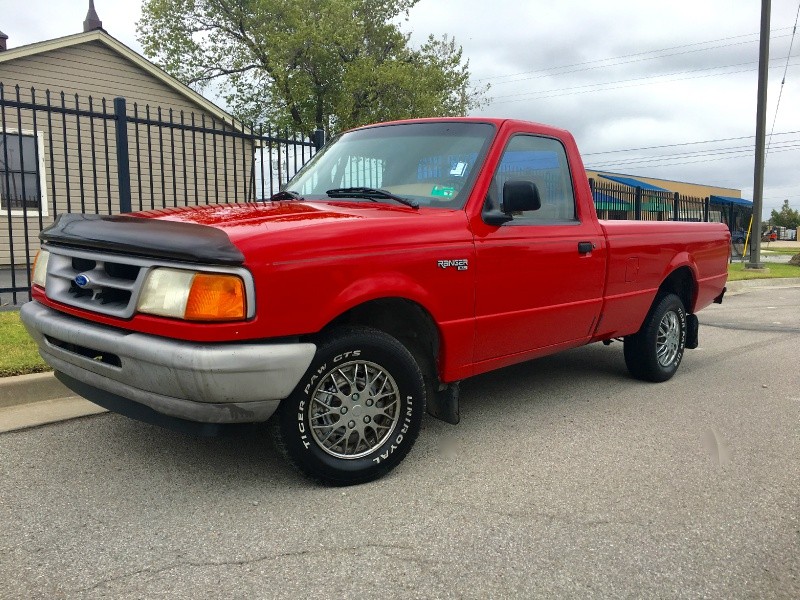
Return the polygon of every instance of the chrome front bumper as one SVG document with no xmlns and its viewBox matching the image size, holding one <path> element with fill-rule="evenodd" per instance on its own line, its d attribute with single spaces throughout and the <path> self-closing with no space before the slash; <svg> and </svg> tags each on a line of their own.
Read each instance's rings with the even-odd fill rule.
<svg viewBox="0 0 800 600">
<path fill-rule="evenodd" d="M 310 364 L 317 347 L 310 343 L 236 343 L 216 344 L 188 342 L 125 331 L 67 316 L 32 300 L 21 308 L 22 320 L 31 336 L 37 341 L 42 358 L 55 370 L 91 388 L 142 404 L 163 415 L 200 423 L 240 423 L 265 421 L 273 414 L 282 399 L 291 393 Z"/>
</svg>

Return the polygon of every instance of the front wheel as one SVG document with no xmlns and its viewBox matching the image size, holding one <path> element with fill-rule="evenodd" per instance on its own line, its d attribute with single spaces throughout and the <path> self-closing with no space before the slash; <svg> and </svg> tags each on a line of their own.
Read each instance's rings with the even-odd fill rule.
<svg viewBox="0 0 800 600">
<path fill-rule="evenodd" d="M 348 485 L 366 482 L 380 477 L 396 466 L 410 450 L 419 432 L 425 408 L 425 388 L 421 371 L 410 352 L 396 339 L 380 331 L 356 327 L 336 329 L 320 341 L 314 358 L 303 378 L 290 396 L 281 402 L 274 424 L 276 446 L 299 471 L 312 478 L 332 485 Z"/>
<path fill-rule="evenodd" d="M 674 294 L 667 294 L 658 298 L 648 314 L 641 328 L 636 334 L 626 337 L 624 341 L 624 355 L 627 368 L 634 377 L 647 381 L 662 382 L 671 378 L 678 369 L 685 349 L 687 328 L 685 308 L 680 298 Z"/>
</svg>

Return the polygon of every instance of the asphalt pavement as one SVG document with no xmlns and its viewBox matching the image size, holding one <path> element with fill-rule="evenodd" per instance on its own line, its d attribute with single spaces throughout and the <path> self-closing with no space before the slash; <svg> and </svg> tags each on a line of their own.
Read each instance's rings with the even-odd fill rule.
<svg viewBox="0 0 800 600">
<path fill-rule="evenodd" d="M 378 482 L 341 490 L 309 484 L 282 462 L 266 440 L 264 428 L 242 428 L 223 438 L 192 438 L 108 414 L 0 434 L 0 598 L 301 598 L 312 597 L 359 598 L 800 598 L 800 310 L 800 288 L 775 287 L 726 296 L 725 302 L 701 312 L 700 348 L 688 352 L 676 377 L 662 385 L 632 381 L 625 372 L 621 344 L 594 345 L 467 380 L 463 385 L 461 425 L 453 426 L 428 418 L 415 448 L 397 470 Z"/>
</svg>

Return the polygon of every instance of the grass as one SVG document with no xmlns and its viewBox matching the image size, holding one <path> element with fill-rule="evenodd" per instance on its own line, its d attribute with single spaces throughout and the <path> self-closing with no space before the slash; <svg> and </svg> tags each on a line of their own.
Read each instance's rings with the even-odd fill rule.
<svg viewBox="0 0 800 600">
<path fill-rule="evenodd" d="M 38 353 L 35 342 L 30 338 L 20 320 L 18 311 L 0 312 L 0 377 L 33 373 L 51 370 L 48 366 L 43 362 Z M 729 265 L 729 281 L 752 279 L 777 278 L 800 278 L 800 266 L 784 264 L 768 263 L 769 272 L 764 273 L 745 270 L 743 263 L 737 262 Z M 775 249 L 775 252 L 782 254 L 796 254 L 797 250 L 783 249 Z"/>
<path fill-rule="evenodd" d="M 800 266 L 776 263 L 765 263 L 768 268 L 768 272 L 754 272 L 744 268 L 744 263 L 736 262 L 729 265 L 729 281 L 756 279 L 785 278 L 800 278 Z"/>
<path fill-rule="evenodd" d="M 21 322 L 18 311 L 5 311 L 0 313 L 0 377 L 27 374 L 51 370 L 40 357 L 35 343 L 30 337 Z"/>
<path fill-rule="evenodd" d="M 764 252 L 768 252 L 773 254 L 792 255 L 800 253 L 800 248 L 769 248 L 766 244 L 762 244 L 761 251 Z"/>
</svg>

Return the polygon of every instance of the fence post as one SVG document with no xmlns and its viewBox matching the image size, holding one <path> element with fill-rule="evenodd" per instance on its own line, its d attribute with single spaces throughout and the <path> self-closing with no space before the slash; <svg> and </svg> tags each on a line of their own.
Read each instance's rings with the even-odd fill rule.
<svg viewBox="0 0 800 600">
<path fill-rule="evenodd" d="M 679 221 L 679 193 L 675 191 L 673 201 L 673 221 Z"/>
<path fill-rule="evenodd" d="M 635 220 L 642 220 L 642 188 L 638 186 L 635 189 L 635 197 L 634 201 L 635 207 Z"/>
<path fill-rule="evenodd" d="M 314 145 L 316 151 L 318 151 L 324 146 L 325 142 L 325 133 L 323 129 L 316 129 L 313 133 L 312 137 L 312 141 Z"/>
<path fill-rule="evenodd" d="M 704 210 L 703 221 L 708 223 L 709 219 L 710 205 L 710 197 L 706 197 L 704 203 Z"/>
<path fill-rule="evenodd" d="M 128 139 L 126 105 L 126 101 L 124 97 L 115 97 L 114 102 L 116 145 L 120 212 L 125 213 L 132 211 Z"/>
</svg>

